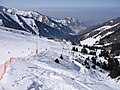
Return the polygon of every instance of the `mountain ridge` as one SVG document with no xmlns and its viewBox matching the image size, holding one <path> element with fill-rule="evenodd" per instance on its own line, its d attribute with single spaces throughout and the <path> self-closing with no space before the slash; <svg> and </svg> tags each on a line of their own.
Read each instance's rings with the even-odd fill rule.
<svg viewBox="0 0 120 90">
<path fill-rule="evenodd" d="M 40 32 L 42 36 L 48 37 L 59 38 L 67 38 L 71 37 L 71 36 L 76 34 L 76 30 L 72 30 L 76 28 L 70 28 L 70 26 L 64 24 L 59 22 L 53 18 L 49 17 L 39 13 L 39 12 L 36 11 L 26 10 L 25 11 L 23 10 L 12 8 L 8 8 L 1 6 L 0 9 L 0 16 L 1 26 L 3 23 L 3 26 L 11 28 L 24 30 L 30 32 L 34 34 L 36 34 L 35 26 L 37 26 L 39 30 L 39 34 Z M 77 27 L 75 25 L 75 24 L 73 26 Z M 57 35 L 53 34 L 56 33 Z M 58 34 L 60 36 L 57 36 Z M 38 23 L 39 21 L 39 25 Z M 41 29 L 41 32 L 40 31 Z"/>
<path fill-rule="evenodd" d="M 107 52 L 111 52 L 110 55 L 115 56 L 116 56 L 120 55 L 120 47 L 119 49 L 120 41 L 120 17 L 117 18 L 113 19 L 112 19 L 106 22 L 105 22 L 98 26 L 98 28 L 91 30 L 91 31 L 84 34 L 76 37 L 74 40 L 75 43 L 89 46 L 98 47 L 102 48 L 103 49 L 109 51 Z"/>
</svg>

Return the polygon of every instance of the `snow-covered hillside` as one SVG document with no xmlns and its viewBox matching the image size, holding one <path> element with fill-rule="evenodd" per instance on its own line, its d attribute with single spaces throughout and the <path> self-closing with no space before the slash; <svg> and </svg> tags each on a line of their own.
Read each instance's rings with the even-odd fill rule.
<svg viewBox="0 0 120 90">
<path fill-rule="evenodd" d="M 35 11 L 20 10 L 18 9 L 12 8 L 8 8 L 1 6 L 0 7 L 0 25 L 3 26 L 10 28 L 17 29 L 18 29 L 29 32 L 33 34 L 36 34 L 37 31 L 35 27 L 38 27 L 38 31 L 41 33 L 39 34 L 45 37 L 60 38 L 69 38 L 71 35 L 71 33 L 74 34 L 74 31 L 73 31 L 68 27 L 62 24 L 63 23 L 58 23 L 53 20 L 49 17 L 41 14 Z"/>
<path fill-rule="evenodd" d="M 81 64 L 83 63 L 78 62 L 74 59 L 76 58 L 79 59 L 83 62 L 87 56 L 82 54 L 79 52 L 72 52 L 71 54 L 71 50 L 70 50 L 72 46 L 70 42 L 65 42 L 67 41 L 62 42 L 58 41 L 50 40 L 46 38 L 39 38 L 39 54 L 37 55 L 33 54 L 29 56 L 28 55 L 29 53 L 34 51 L 36 47 L 36 36 L 30 34 L 26 32 L 22 32 L 15 30 L 10 29 L 6 31 L 6 29 L 1 28 L 0 31 L 0 63 L 1 65 L 7 60 L 11 57 L 18 57 L 20 58 L 15 58 L 11 64 L 9 65 L 5 74 L 0 82 L 0 90 L 119 90 L 120 86 L 120 82 L 117 82 L 106 76 L 109 74 L 106 71 L 100 72 L 98 67 L 98 70 L 92 69 L 88 69 Z M 56 63 L 54 59 L 59 59 L 60 63 Z M 63 54 L 63 59 L 59 58 L 61 54 Z M 78 46 L 77 46 L 80 50 L 82 48 Z"/>
<path fill-rule="evenodd" d="M 59 20 L 55 20 L 54 18 L 55 21 L 61 23 L 66 26 L 70 28 L 74 31 L 76 35 L 85 30 L 86 28 L 85 24 L 74 18 L 68 17 L 67 18 Z"/>
<path fill-rule="evenodd" d="M 103 40 L 102 44 L 103 43 L 107 45 L 109 45 L 113 43 L 115 43 L 113 42 L 118 40 L 119 43 L 119 39 L 116 35 L 115 37 L 115 33 L 118 33 L 119 31 L 120 26 L 120 22 L 118 23 L 116 23 L 112 25 L 106 25 L 96 29 L 84 35 L 83 36 L 84 40 L 80 41 L 82 45 L 85 45 L 92 46 L 96 44 L 100 44 L 102 40 Z M 107 39 L 109 39 L 110 37 L 111 41 Z"/>
</svg>

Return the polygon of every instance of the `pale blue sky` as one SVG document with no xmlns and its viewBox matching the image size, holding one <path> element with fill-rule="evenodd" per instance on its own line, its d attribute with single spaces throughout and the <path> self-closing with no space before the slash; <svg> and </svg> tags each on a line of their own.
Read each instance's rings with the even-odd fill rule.
<svg viewBox="0 0 120 90">
<path fill-rule="evenodd" d="M 105 21 L 110 20 L 110 19 L 120 17 L 120 0 L 0 0 L 0 5 L 7 7 L 14 8 L 25 9 L 29 10 L 29 9 L 33 10 L 37 10 L 38 11 L 42 14 L 46 14 L 45 15 L 57 18 L 63 18 L 67 17 L 67 16 L 76 18 L 88 24 L 92 24 L 101 23 Z"/>
<path fill-rule="evenodd" d="M 13 7 L 24 8 L 32 8 L 47 7 L 119 7 L 120 5 L 120 0 L 0 0 L 1 1 L 1 5 L 9 7 Z"/>
</svg>

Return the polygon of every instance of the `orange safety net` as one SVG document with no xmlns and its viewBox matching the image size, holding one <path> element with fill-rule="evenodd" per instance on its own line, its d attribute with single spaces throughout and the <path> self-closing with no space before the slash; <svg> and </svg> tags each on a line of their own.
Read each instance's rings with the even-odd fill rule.
<svg viewBox="0 0 120 90">
<path fill-rule="evenodd" d="M 7 68 L 13 61 L 13 60 L 21 58 L 22 57 L 9 57 L 11 58 L 4 63 L 5 64 L 0 65 L 0 81 L 2 79 L 6 72 Z M 38 54 L 38 50 L 34 50 L 34 51 L 27 55 L 28 56 L 35 55 L 33 54 Z"/>
</svg>

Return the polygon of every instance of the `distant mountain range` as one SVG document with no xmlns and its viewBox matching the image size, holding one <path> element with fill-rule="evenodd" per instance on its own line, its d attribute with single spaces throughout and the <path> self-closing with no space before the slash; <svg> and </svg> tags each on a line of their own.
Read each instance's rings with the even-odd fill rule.
<svg viewBox="0 0 120 90">
<path fill-rule="evenodd" d="M 0 7 L 0 25 L 5 27 L 21 30 L 29 32 L 33 34 L 36 34 L 39 30 L 40 35 L 44 36 L 44 37 L 61 38 L 69 38 L 70 36 L 78 34 L 79 32 L 85 30 L 86 28 L 86 27 L 83 23 L 76 19 L 72 18 L 66 18 L 62 20 L 57 19 L 46 16 L 35 11 L 29 11 L 21 10 L 13 8 L 8 8 L 1 6 Z M 35 28 L 37 27 L 38 29 Z"/>
<path fill-rule="evenodd" d="M 91 27 L 88 29 L 85 24 L 74 18 L 69 17 L 62 19 L 57 19 L 50 17 L 46 16 L 35 11 L 29 11 L 21 10 L 13 8 L 8 8 L 1 6 L 0 7 L 0 26 L 1 26 L 14 29 L 26 31 L 33 34 L 37 34 L 39 31 L 40 36 L 54 38 L 58 38 L 63 39 L 61 38 L 70 39 L 75 43 L 79 43 L 82 42 L 82 44 L 93 45 L 107 45 L 109 46 L 116 43 L 120 43 L 120 17 L 119 17 L 115 19 L 110 20 L 99 25 L 95 25 Z"/>
<path fill-rule="evenodd" d="M 113 19 L 103 23 L 101 25 L 97 25 L 88 32 L 84 34 L 76 36 L 76 39 L 75 37 L 74 42 L 79 43 L 83 44 L 81 45 L 96 46 L 102 46 L 106 49 L 109 50 L 113 50 L 114 47 L 114 46 L 119 47 L 120 43 L 120 17 Z M 120 48 L 119 48 L 118 47 L 115 51 L 114 49 L 115 53 L 117 51 L 118 53 L 118 49 L 119 49 L 119 53 L 120 53 Z"/>
<path fill-rule="evenodd" d="M 86 30 L 86 25 L 78 20 L 74 18 L 68 17 L 60 20 L 55 20 L 56 22 L 61 23 L 66 26 L 73 30 L 77 36 L 80 32 L 81 32 L 85 30 Z"/>
</svg>

